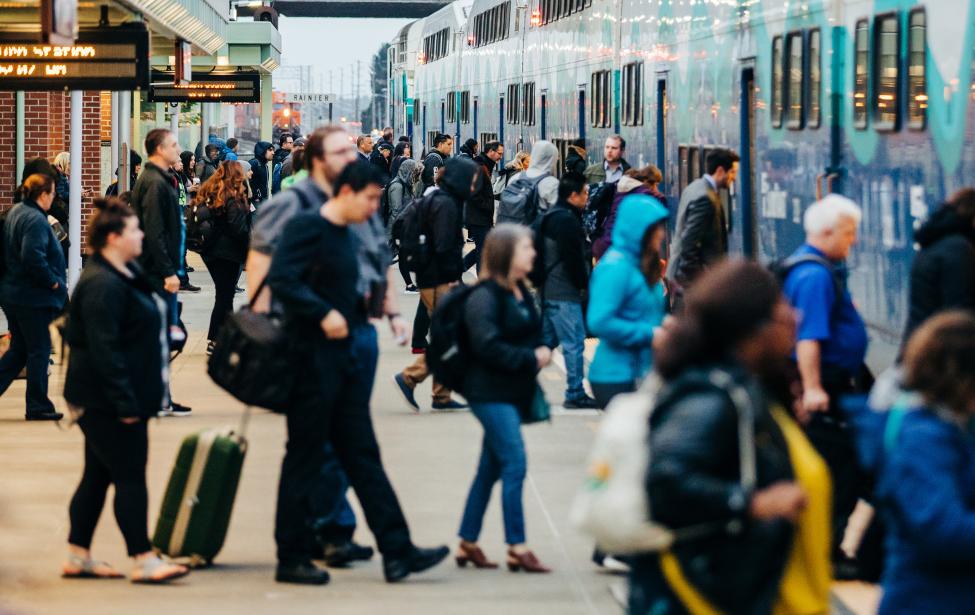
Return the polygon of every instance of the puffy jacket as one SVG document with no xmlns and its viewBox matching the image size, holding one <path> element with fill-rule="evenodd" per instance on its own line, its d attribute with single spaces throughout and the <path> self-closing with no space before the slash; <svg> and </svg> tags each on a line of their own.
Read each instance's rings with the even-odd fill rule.
<svg viewBox="0 0 975 615">
<path fill-rule="evenodd" d="M 787 443 L 769 410 L 766 394 L 761 385 L 738 364 L 731 362 L 688 369 L 664 386 L 652 415 L 650 443 L 652 452 L 646 483 L 654 520 L 675 529 L 714 523 L 714 533 L 702 538 L 677 542 L 672 549 L 689 583 L 724 612 L 731 614 L 770 615 L 794 536 L 794 526 L 786 520 L 759 521 L 748 516 L 750 493 L 743 491 L 740 478 L 739 413 L 726 392 L 709 383 L 708 372 L 719 368 L 747 392 L 753 417 L 756 490 L 794 478 Z M 640 578 L 634 577 L 634 584 L 640 585 Z"/>
<path fill-rule="evenodd" d="M 626 196 L 638 194 L 652 195 L 662 206 L 665 202 L 663 195 L 652 188 L 633 178 L 625 176 L 617 183 L 617 190 L 603 226 L 603 233 L 593 244 L 593 255 L 598 261 L 609 247 L 612 237 L 612 232 L 616 223 L 618 209 L 622 201 Z"/>
<path fill-rule="evenodd" d="M 622 200 L 618 215 L 619 223 L 614 227 L 611 246 L 594 270 L 590 286 L 587 319 L 590 332 L 600 339 L 589 373 L 589 379 L 594 382 L 605 383 L 635 382 L 647 373 L 652 363 L 651 343 L 655 328 L 659 327 L 665 315 L 664 285 L 660 281 L 652 287 L 648 285 L 640 266 L 642 240 L 648 228 L 668 218 L 668 211 L 655 199 L 647 195 L 635 195 Z"/>
<path fill-rule="evenodd" d="M 586 150 L 574 145 L 570 145 L 565 160 L 565 170 L 568 172 L 575 172 L 580 174 L 584 174 L 588 166 L 587 154 Z"/>
<path fill-rule="evenodd" d="M 273 147 L 271 143 L 264 141 L 259 141 L 255 146 L 255 157 L 249 161 L 253 174 L 250 183 L 253 194 L 253 201 L 256 205 L 266 200 L 270 195 L 268 179 L 268 162 L 266 159 L 266 154 L 267 150 Z"/>
<path fill-rule="evenodd" d="M 478 165 L 478 169 L 482 176 L 479 188 L 467 202 L 465 209 L 465 221 L 468 228 L 472 226 L 490 227 L 494 225 L 495 201 L 491 178 L 496 163 L 483 154 L 479 154 L 472 160 Z"/>
<path fill-rule="evenodd" d="M 975 310 L 975 229 L 970 221 L 963 220 L 952 207 L 941 206 L 915 234 L 914 239 L 922 248 L 915 257 L 911 269 L 908 321 L 904 333 L 904 344 L 918 326 L 937 312 L 951 308 Z"/>
<path fill-rule="evenodd" d="M 67 297 L 66 280 L 66 266 L 63 251 L 48 221 L 48 215 L 33 201 L 26 199 L 9 210 L 3 225 L 3 246 L 6 269 L 0 287 L 0 295 L 4 303 L 32 307 L 46 307 L 58 310 L 64 306 Z"/>
<path fill-rule="evenodd" d="M 162 287 L 163 279 L 178 274 L 182 263 L 182 246 L 183 220 L 178 198 L 177 185 L 178 180 L 167 171 L 160 168 L 151 162 L 147 162 L 132 191 L 131 204 L 139 219 L 141 227 L 145 234 L 140 264 L 148 277 L 158 288 Z"/>
<path fill-rule="evenodd" d="M 545 301 L 566 301 L 581 304 L 583 294 L 588 285 L 590 264 L 591 261 L 584 231 L 582 226 L 581 211 L 564 202 L 560 201 L 544 215 L 544 219 L 540 221 L 538 230 L 544 242 L 541 246 L 542 254 L 536 256 L 536 266 L 544 266 L 546 270 L 541 295 Z"/>
<path fill-rule="evenodd" d="M 246 261 L 251 227 L 251 216 L 248 205 L 232 200 L 223 207 L 213 210 L 213 231 L 214 236 L 203 256 L 207 258 L 219 258 L 243 265 Z"/>
<path fill-rule="evenodd" d="M 168 365 L 168 348 L 161 340 L 166 321 L 165 306 L 135 264 L 128 266 L 134 277 L 125 277 L 97 253 L 89 259 L 75 289 L 69 313 L 67 336 L 71 348 L 64 390 L 64 399 L 75 405 L 114 416 L 147 418 L 155 417 L 163 406 L 165 392 L 164 370 Z"/>
<path fill-rule="evenodd" d="M 447 162 L 446 169 L 440 184 L 440 188 L 431 193 L 425 216 L 424 224 L 431 237 L 430 243 L 434 253 L 428 264 L 417 273 L 417 286 L 421 288 L 430 288 L 459 281 L 463 272 L 463 251 L 464 241 L 462 223 L 463 204 L 471 195 L 471 186 L 478 169 L 477 165 L 469 160 L 454 158 Z"/>
<path fill-rule="evenodd" d="M 468 297 L 464 306 L 464 321 L 471 352 L 471 362 L 465 378 L 462 394 L 470 402 L 506 402 L 527 411 L 531 404 L 535 390 L 535 380 L 538 369 L 534 349 L 541 344 L 541 321 L 528 289 L 522 285 L 521 290 L 524 300 L 520 305 L 511 291 L 503 288 L 491 279 L 479 284 Z"/>
<path fill-rule="evenodd" d="M 861 462 L 876 478 L 875 501 L 887 529 L 880 615 L 932 613 L 971 613 L 975 602 L 975 482 L 975 438 L 970 428 L 963 428 L 949 411 L 927 407 L 915 396 L 906 399 L 905 407 L 913 408 L 903 418 L 899 429 L 893 429 L 888 437 L 889 409 L 902 394 L 889 381 L 897 376 L 889 371 L 880 378 L 871 396 L 871 406 L 847 407 L 853 418 Z"/>
<path fill-rule="evenodd" d="M 668 279 L 675 281 L 682 286 L 687 286 L 705 269 L 727 254 L 728 249 L 727 226 L 723 207 L 717 192 L 712 187 L 707 178 L 701 177 L 686 187 L 682 194 L 678 208 L 675 233 L 671 245 L 667 274 Z"/>
</svg>

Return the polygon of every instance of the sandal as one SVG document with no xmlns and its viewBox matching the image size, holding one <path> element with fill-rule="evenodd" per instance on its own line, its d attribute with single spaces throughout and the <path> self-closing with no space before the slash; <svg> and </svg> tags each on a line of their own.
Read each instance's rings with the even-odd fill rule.
<svg viewBox="0 0 975 615">
<path fill-rule="evenodd" d="M 109 564 L 103 561 L 98 561 L 91 558 L 86 558 L 73 554 L 69 554 L 67 562 L 62 566 L 62 577 L 74 579 L 117 579 L 124 578 L 123 574 L 117 571 Z M 102 568 L 102 572 L 98 571 Z"/>
<path fill-rule="evenodd" d="M 190 573 L 187 567 L 168 563 L 156 556 L 154 556 L 137 563 L 131 578 L 132 582 L 138 584 L 164 584 L 186 576 Z M 161 571 L 168 568 L 171 571 L 167 573 L 161 573 Z"/>
</svg>

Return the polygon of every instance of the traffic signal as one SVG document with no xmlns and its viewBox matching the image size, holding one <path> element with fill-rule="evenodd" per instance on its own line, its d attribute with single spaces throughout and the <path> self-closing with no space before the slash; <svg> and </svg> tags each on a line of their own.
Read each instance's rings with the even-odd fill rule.
<svg viewBox="0 0 975 615">
<path fill-rule="evenodd" d="M 253 17 L 254 21 L 259 21 L 270 22 L 277 30 L 278 26 L 278 12 L 273 7 L 267 6 L 263 6 L 254 10 Z"/>
</svg>

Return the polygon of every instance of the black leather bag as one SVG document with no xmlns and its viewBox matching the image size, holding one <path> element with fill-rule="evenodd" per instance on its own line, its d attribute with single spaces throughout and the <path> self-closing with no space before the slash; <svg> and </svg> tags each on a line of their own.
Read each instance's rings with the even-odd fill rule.
<svg viewBox="0 0 975 615">
<path fill-rule="evenodd" d="M 259 313 L 253 312 L 253 298 L 249 305 L 245 306 L 227 318 L 216 339 L 213 352 L 208 361 L 208 373 L 214 382 L 243 403 L 281 413 L 286 412 L 296 381 L 296 368 L 292 360 L 295 351 L 294 340 L 286 333 L 281 317 L 272 313 Z M 260 294 L 265 286 L 263 281 L 254 295 L 255 300 Z"/>
</svg>

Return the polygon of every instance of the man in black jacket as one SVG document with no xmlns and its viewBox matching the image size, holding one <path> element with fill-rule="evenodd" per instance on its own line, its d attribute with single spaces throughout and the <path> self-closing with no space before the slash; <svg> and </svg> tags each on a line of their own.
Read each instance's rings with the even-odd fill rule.
<svg viewBox="0 0 975 615">
<path fill-rule="evenodd" d="M 433 143 L 433 149 L 426 157 L 423 162 L 424 168 L 421 177 L 425 190 L 430 187 L 435 185 L 438 170 L 444 166 L 453 149 L 453 140 L 451 136 L 441 133 L 436 136 Z"/>
<path fill-rule="evenodd" d="M 215 144 L 206 144 L 204 149 L 205 155 L 197 164 L 196 174 L 200 178 L 200 183 L 205 183 L 216 171 L 219 161 L 220 148 Z"/>
<path fill-rule="evenodd" d="M 424 203 L 424 224 L 428 234 L 427 240 L 433 251 L 430 261 L 416 272 L 417 285 L 420 289 L 421 301 L 430 313 L 444 296 L 460 281 L 463 270 L 463 249 L 464 241 L 462 225 L 463 206 L 477 188 L 479 179 L 477 166 L 469 160 L 456 158 L 448 161 L 438 190 L 434 191 Z M 419 355 L 415 362 L 393 378 L 408 404 L 418 412 L 419 406 L 415 399 L 414 388 L 430 375 L 424 355 Z M 451 391 L 441 384 L 435 381 L 433 385 L 433 408 L 437 410 L 456 409 L 466 406 L 451 399 Z"/>
<path fill-rule="evenodd" d="M 271 143 L 264 141 L 259 141 L 255 146 L 255 157 L 249 161 L 253 174 L 250 183 L 253 195 L 252 204 L 258 205 L 266 200 L 270 197 L 269 182 L 269 163 L 274 155 L 274 149 Z"/>
<path fill-rule="evenodd" d="M 481 175 L 480 187 L 468 201 L 465 208 L 465 218 L 468 235 L 474 242 L 475 248 L 466 255 L 464 261 L 464 267 L 465 271 L 476 265 L 479 273 L 481 252 L 486 236 L 494 225 L 495 199 L 491 179 L 495 166 L 503 158 L 503 145 L 498 141 L 491 141 L 485 144 L 484 152 L 474 157 L 474 162 L 478 164 Z"/>
<path fill-rule="evenodd" d="M 543 342 L 551 348 L 562 345 L 567 375 L 567 385 L 564 407 L 568 409 L 588 409 L 596 407 L 595 401 L 587 395 L 583 386 L 585 327 L 582 306 L 583 294 L 588 287 L 589 269 L 585 235 L 582 225 L 581 215 L 587 203 L 589 187 L 584 176 L 574 172 L 568 172 L 559 181 L 558 203 L 539 220 L 540 252 L 536 257 L 543 307 Z"/>
<path fill-rule="evenodd" d="M 177 189 L 177 180 L 168 170 L 180 160 L 181 150 L 174 134 L 167 129 L 153 129 L 146 135 L 145 144 L 148 160 L 132 191 L 131 205 L 139 219 L 140 226 L 144 233 L 143 250 L 139 260 L 147 278 L 156 291 L 166 299 L 169 310 L 170 335 L 174 340 L 183 335 L 178 326 L 179 319 L 177 294 L 180 286 L 180 276 L 185 274 L 183 258 L 183 224 Z M 167 410 L 164 414 L 185 415 L 189 413 L 189 408 L 174 403 L 171 410 Z"/>
</svg>

